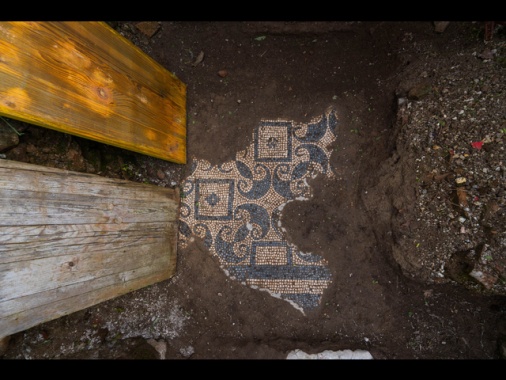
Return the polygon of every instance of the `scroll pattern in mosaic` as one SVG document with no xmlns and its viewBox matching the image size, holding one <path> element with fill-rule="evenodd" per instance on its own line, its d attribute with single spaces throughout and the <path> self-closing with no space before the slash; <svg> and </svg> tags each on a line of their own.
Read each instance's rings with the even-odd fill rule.
<svg viewBox="0 0 506 380">
<path fill-rule="evenodd" d="M 286 241 L 280 221 L 282 209 L 289 202 L 295 200 L 306 200 L 312 197 L 312 191 L 306 180 L 320 174 L 330 177 L 334 176 L 329 164 L 330 153 L 327 147 L 335 140 L 338 120 L 333 110 L 318 119 L 306 124 L 296 124 L 290 121 L 262 121 L 254 130 L 252 143 L 246 150 L 238 152 L 234 161 L 215 166 L 204 160 L 194 160 L 190 174 L 183 183 L 179 229 L 180 244 L 185 247 L 193 234 L 200 237 L 212 255 L 216 255 L 227 274 L 249 286 L 269 291 L 273 295 L 288 301 L 302 311 L 319 306 L 323 292 L 331 281 L 331 274 L 326 261 L 319 255 L 302 252 L 294 245 Z"/>
</svg>

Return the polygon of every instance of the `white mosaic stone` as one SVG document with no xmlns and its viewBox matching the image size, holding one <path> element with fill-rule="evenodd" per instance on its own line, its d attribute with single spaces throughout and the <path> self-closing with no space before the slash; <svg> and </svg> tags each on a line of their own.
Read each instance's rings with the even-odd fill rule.
<svg viewBox="0 0 506 380">
<path fill-rule="evenodd" d="M 291 351 L 287 356 L 287 360 L 369 360 L 374 359 L 371 354 L 367 351 L 363 350 L 357 350 L 353 351 L 348 349 L 339 351 L 334 351 L 326 350 L 320 353 L 314 354 L 308 354 L 301 350 L 297 350 Z"/>
</svg>

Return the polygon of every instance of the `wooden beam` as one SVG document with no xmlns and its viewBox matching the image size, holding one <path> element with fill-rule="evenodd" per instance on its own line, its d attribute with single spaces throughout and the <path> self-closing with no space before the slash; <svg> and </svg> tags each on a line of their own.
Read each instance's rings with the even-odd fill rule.
<svg viewBox="0 0 506 380">
<path fill-rule="evenodd" d="M 45 167 L 0 159 L 0 338 L 91 306 L 126 293 L 172 277 L 176 269 L 179 194 L 176 190 L 150 185 Z"/>
<path fill-rule="evenodd" d="M 0 115 L 159 158 L 177 163 L 186 163 L 186 85 L 132 43 L 103 22 L 0 22 Z"/>
</svg>

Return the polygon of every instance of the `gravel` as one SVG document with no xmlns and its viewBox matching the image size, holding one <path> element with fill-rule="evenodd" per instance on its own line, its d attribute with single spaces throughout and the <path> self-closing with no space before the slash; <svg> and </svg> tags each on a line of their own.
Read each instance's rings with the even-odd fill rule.
<svg viewBox="0 0 506 380">
<path fill-rule="evenodd" d="M 473 44 L 458 43 L 458 51 L 450 47 L 442 54 L 433 54 L 430 46 L 417 45 L 417 49 L 426 49 L 426 58 L 405 78 L 398 95 L 398 127 L 397 148 L 401 157 L 401 165 L 411 166 L 416 174 L 416 201 L 412 216 L 417 227 L 407 239 L 411 239 L 416 248 L 418 276 L 429 283 L 456 281 L 469 288 L 493 294 L 506 294 L 506 193 L 505 188 L 506 154 L 506 83 L 504 79 L 506 63 L 506 44 L 503 38 L 486 42 L 480 41 Z M 414 273 L 404 264 L 406 271 Z"/>
</svg>

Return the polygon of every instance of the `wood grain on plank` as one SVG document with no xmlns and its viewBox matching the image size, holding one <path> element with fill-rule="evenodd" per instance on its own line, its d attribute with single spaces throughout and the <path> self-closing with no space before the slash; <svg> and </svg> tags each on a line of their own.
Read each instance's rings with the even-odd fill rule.
<svg viewBox="0 0 506 380">
<path fill-rule="evenodd" d="M 179 210 L 179 196 L 177 190 L 144 184 L 6 160 L 0 160 L 0 337 L 7 336 L 51 320 L 86 308 L 126 293 L 172 277 L 176 269 L 178 214 Z"/>
<path fill-rule="evenodd" d="M 174 75 L 113 29 L 103 22 L 0 22 L 0 114 L 11 118 L 148 155 L 177 163 L 186 163 L 186 85 Z"/>
</svg>

